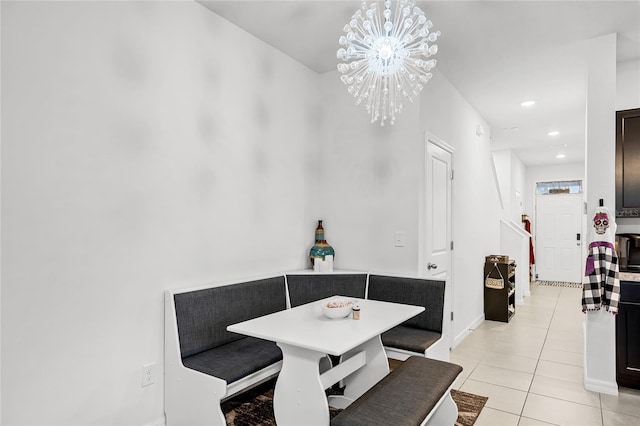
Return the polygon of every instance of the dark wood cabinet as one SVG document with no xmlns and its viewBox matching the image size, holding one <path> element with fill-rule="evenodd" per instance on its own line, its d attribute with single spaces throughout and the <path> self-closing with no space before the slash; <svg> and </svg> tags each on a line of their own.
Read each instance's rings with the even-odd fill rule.
<svg viewBox="0 0 640 426">
<path fill-rule="evenodd" d="M 616 217 L 640 217 L 640 109 L 632 109 L 616 112 Z"/>
<path fill-rule="evenodd" d="M 625 281 L 621 281 L 621 298 L 619 306 L 619 312 L 616 318 L 616 356 L 617 382 L 619 386 L 631 388 L 640 389 L 640 282 Z"/>
<path fill-rule="evenodd" d="M 505 322 L 509 322 L 515 314 L 515 270 L 516 266 L 515 261 L 509 259 L 505 256 L 496 255 L 492 256 L 487 256 L 484 268 L 484 304 L 485 320 L 491 320 Z"/>
</svg>

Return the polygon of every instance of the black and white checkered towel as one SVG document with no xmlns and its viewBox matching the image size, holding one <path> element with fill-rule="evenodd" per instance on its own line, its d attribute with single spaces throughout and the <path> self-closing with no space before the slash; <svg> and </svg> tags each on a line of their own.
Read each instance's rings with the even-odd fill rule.
<svg viewBox="0 0 640 426">
<path fill-rule="evenodd" d="M 608 242 L 597 241 L 590 244 L 586 261 L 586 266 L 585 275 L 583 281 L 583 293 L 582 302 L 583 312 L 599 310 L 603 305 L 609 313 L 618 314 L 618 305 L 620 298 L 620 290 L 618 260 L 614 245 Z"/>
</svg>

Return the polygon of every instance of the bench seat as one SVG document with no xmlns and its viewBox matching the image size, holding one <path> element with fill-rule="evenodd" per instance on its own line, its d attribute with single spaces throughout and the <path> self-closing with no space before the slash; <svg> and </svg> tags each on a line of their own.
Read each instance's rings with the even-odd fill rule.
<svg viewBox="0 0 640 426">
<path fill-rule="evenodd" d="M 446 424 L 453 425 L 457 417 L 457 408 L 450 395 L 450 390 L 455 380 L 462 371 L 461 366 L 447 362 L 415 356 L 411 356 L 360 397 L 331 420 L 331 426 L 410 426 L 428 424 L 428 419 L 433 418 L 435 424 Z M 444 412 L 437 413 L 442 408 Z"/>
<path fill-rule="evenodd" d="M 424 353 L 435 343 L 442 337 L 441 333 L 402 325 L 399 325 L 382 334 L 382 340 L 385 346 L 418 353 Z"/>
<path fill-rule="evenodd" d="M 215 376 L 224 380 L 229 384 L 282 360 L 282 353 L 279 347 L 273 342 L 251 337 L 246 337 L 226 344 L 182 359 L 184 366 L 211 376 Z"/>
</svg>

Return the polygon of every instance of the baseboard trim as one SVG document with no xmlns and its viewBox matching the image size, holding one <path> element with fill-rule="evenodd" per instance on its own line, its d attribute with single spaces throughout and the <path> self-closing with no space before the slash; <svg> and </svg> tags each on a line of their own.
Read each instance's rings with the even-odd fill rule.
<svg viewBox="0 0 640 426">
<path fill-rule="evenodd" d="M 618 386 L 616 382 L 611 382 L 600 380 L 594 379 L 590 379 L 586 377 L 584 379 L 584 386 L 586 390 L 611 395 L 618 396 Z"/>
<path fill-rule="evenodd" d="M 164 414 L 163 416 L 156 419 L 151 422 L 145 424 L 144 426 L 166 426 L 166 422 Z"/>
<path fill-rule="evenodd" d="M 484 320 L 484 312 L 470 324 L 461 332 L 455 336 L 452 349 L 456 347 L 470 334 L 472 330 L 478 327 Z"/>
</svg>

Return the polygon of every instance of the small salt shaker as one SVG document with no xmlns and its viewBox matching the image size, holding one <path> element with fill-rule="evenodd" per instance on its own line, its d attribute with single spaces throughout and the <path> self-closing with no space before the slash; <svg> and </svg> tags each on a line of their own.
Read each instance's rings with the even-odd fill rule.
<svg viewBox="0 0 640 426">
<path fill-rule="evenodd" d="M 352 308 L 353 318 L 355 320 L 359 320 L 360 318 L 360 307 L 357 305 Z"/>
</svg>

